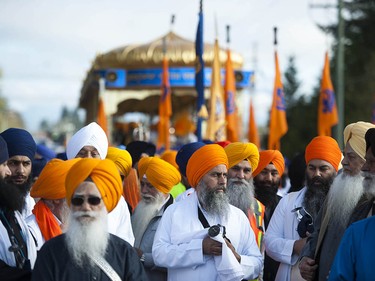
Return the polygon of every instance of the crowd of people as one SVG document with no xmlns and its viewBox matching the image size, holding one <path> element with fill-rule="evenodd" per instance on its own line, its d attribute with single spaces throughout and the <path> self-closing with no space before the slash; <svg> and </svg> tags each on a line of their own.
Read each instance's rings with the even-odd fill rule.
<svg viewBox="0 0 375 281">
<path fill-rule="evenodd" d="M 126 280 L 175 281 L 194 280 L 221 281 L 262 280 L 266 281 L 331 280 L 372 280 L 375 263 L 370 257 L 375 243 L 375 207 L 375 124 L 360 121 L 347 125 L 344 131 L 344 148 L 342 152 L 337 142 L 330 136 L 317 136 L 306 145 L 305 150 L 287 165 L 281 152 L 277 150 L 261 150 L 254 144 L 247 142 L 193 142 L 184 145 L 177 150 L 168 150 L 158 155 L 154 144 L 143 141 L 133 141 L 124 148 L 111 146 L 103 129 L 94 121 L 75 133 L 67 143 L 66 152 L 57 155 L 41 144 L 36 144 L 31 134 L 24 129 L 10 128 L 0 133 L 0 280 L 51 280 Z M 290 192 L 281 189 L 286 170 L 290 176 Z"/>
</svg>

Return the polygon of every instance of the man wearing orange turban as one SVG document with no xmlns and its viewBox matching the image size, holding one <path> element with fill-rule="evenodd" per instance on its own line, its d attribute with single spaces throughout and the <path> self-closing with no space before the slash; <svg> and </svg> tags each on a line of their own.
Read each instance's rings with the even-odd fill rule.
<svg viewBox="0 0 375 281">
<path fill-rule="evenodd" d="M 152 249 L 155 232 L 166 208 L 173 203 L 173 198 L 170 194 L 171 189 L 181 180 L 180 172 L 171 164 L 157 157 L 145 157 L 140 159 L 138 165 L 138 169 L 141 187 L 141 199 L 136 208 L 132 217 L 132 225 L 135 237 L 135 241 L 134 246 L 141 260 L 143 261 L 146 273 L 150 281 L 155 280 L 167 280 L 167 276 L 165 268 L 162 269 L 155 266 L 154 260 L 152 256 Z"/>
<path fill-rule="evenodd" d="M 162 217 L 155 235 L 152 252 L 155 264 L 161 267 L 166 267 L 168 271 L 168 280 L 202 280 L 202 276 L 209 276 L 209 280 L 230 280 L 253 279 L 258 277 L 262 266 L 262 256 L 260 252 L 246 215 L 239 209 L 229 204 L 226 187 L 227 179 L 228 158 L 223 148 L 217 144 L 207 144 L 194 151 L 187 163 L 186 173 L 189 183 L 197 190 L 183 200 L 168 207 Z M 209 231 L 209 226 L 214 227 Z M 215 228 L 218 232 L 214 233 Z"/>
<path fill-rule="evenodd" d="M 67 229 L 65 233 L 51 239 L 43 245 L 38 254 L 33 273 L 32 280 L 51 280 L 51 275 L 55 281 L 70 280 L 86 280 L 90 279 L 97 280 L 147 280 L 143 267 L 136 253 L 130 244 L 117 236 L 110 234 L 107 229 L 108 219 L 108 213 L 114 209 L 122 195 L 122 185 L 120 175 L 113 161 L 106 159 L 83 158 L 74 163 L 68 172 L 65 180 L 66 194 L 66 199 L 70 209 L 70 214 L 67 225 Z"/>
<path fill-rule="evenodd" d="M 36 241 L 38 251 L 44 243 L 44 242 L 62 233 L 62 227 L 66 221 L 68 213 L 68 209 L 65 198 L 66 194 L 65 185 L 65 178 L 68 171 L 79 159 L 68 160 L 70 161 L 65 161 L 58 159 L 53 159 L 44 167 L 37 180 L 32 187 L 30 194 L 33 198 L 40 199 L 33 208 L 33 215 L 29 216 L 26 221 L 33 236 Z"/>
<path fill-rule="evenodd" d="M 264 228 L 263 223 L 265 206 L 254 197 L 254 187 L 253 183 L 252 172 L 257 168 L 259 160 L 259 152 L 257 146 L 251 143 L 233 142 L 224 147 L 229 162 L 227 192 L 230 204 L 234 205 L 243 211 L 247 215 L 256 238 L 259 248 L 262 249 L 263 230 Z"/>
<path fill-rule="evenodd" d="M 282 198 L 276 208 L 269 224 L 264 238 L 267 254 L 275 260 L 280 262 L 277 274 L 275 280 L 300 280 L 301 278 L 297 262 L 302 249 L 306 242 L 306 237 L 313 233 L 317 216 L 327 195 L 329 189 L 337 173 L 341 158 L 341 151 L 337 143 L 333 138 L 326 136 L 317 136 L 307 146 L 305 150 L 306 170 L 306 186 L 298 192 L 289 193 Z"/>
</svg>

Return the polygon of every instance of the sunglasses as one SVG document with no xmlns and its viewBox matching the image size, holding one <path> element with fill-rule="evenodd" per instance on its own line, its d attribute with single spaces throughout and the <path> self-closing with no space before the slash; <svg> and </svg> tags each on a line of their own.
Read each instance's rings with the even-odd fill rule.
<svg viewBox="0 0 375 281">
<path fill-rule="evenodd" d="M 95 206 L 99 205 L 102 199 L 102 198 L 94 196 L 92 196 L 87 198 L 87 201 L 90 205 Z M 71 204 L 75 206 L 80 206 L 85 202 L 85 198 L 83 197 L 73 197 L 71 200 Z"/>
</svg>

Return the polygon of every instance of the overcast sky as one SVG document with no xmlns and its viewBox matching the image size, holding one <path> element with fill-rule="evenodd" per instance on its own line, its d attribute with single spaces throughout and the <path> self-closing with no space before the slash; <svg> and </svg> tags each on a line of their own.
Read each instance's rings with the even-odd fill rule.
<svg viewBox="0 0 375 281">
<path fill-rule="evenodd" d="M 3 75 L 0 81 L 1 96 L 6 97 L 11 108 L 20 112 L 23 116 L 28 129 L 32 131 L 37 129 L 42 119 L 47 119 L 53 122 L 59 120 L 62 106 L 75 108 L 78 104 L 82 82 L 97 53 L 104 53 L 127 44 L 148 42 L 167 33 L 170 29 L 170 18 L 173 13 L 176 17 L 173 30 L 182 37 L 194 40 L 198 20 L 199 0 L 193 0 L 63 0 L 0 0 L 0 65 Z M 332 4 L 336 2 L 332 0 L 204 0 L 204 42 L 213 43 L 215 31 L 214 22 L 217 17 L 220 47 L 226 47 L 225 38 L 225 27 L 228 23 L 231 27 L 231 49 L 242 54 L 245 60 L 245 70 L 257 70 L 256 87 L 254 97 L 257 123 L 262 126 L 267 120 L 267 113 L 271 102 L 274 77 L 274 66 L 273 27 L 278 26 L 278 49 L 280 68 L 283 72 L 287 66 L 287 57 L 295 55 L 299 78 L 302 83 L 301 94 L 310 94 L 321 74 L 325 52 L 329 47 L 331 40 L 317 28 L 317 24 L 336 22 L 336 9 L 311 8 L 311 4 Z M 246 112 L 248 94 L 242 103 Z"/>
</svg>

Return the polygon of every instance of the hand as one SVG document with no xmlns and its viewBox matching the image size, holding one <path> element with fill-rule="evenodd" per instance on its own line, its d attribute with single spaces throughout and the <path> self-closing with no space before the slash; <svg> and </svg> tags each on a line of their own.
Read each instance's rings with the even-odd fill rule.
<svg viewBox="0 0 375 281">
<path fill-rule="evenodd" d="M 222 243 L 218 242 L 219 241 L 214 240 L 207 236 L 207 237 L 203 239 L 202 246 L 203 250 L 203 254 L 207 255 L 220 256 L 222 255 Z"/>
<path fill-rule="evenodd" d="M 300 254 L 302 250 L 302 249 L 306 243 L 307 237 L 306 238 L 300 239 L 295 241 L 294 245 L 293 246 L 293 254 L 295 254 L 300 255 Z"/>
<path fill-rule="evenodd" d="M 231 243 L 227 238 L 224 238 L 224 239 L 226 243 L 226 244 L 233 253 L 239 263 L 241 262 L 241 257 L 236 251 L 234 247 Z"/>
<path fill-rule="evenodd" d="M 314 260 L 306 256 L 302 258 L 298 265 L 300 272 L 301 275 L 305 280 L 310 281 L 314 280 L 315 274 L 316 271 L 318 266 Z"/>
</svg>

